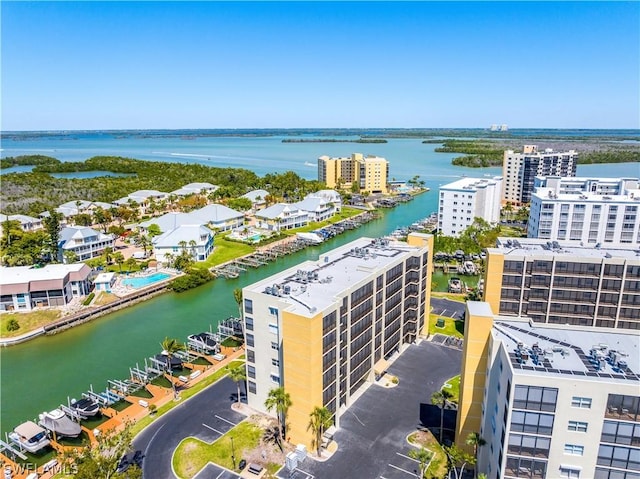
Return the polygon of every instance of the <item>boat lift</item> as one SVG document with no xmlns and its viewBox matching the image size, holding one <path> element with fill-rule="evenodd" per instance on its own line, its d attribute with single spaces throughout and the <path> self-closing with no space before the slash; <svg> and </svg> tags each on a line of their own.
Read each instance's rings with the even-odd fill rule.
<svg viewBox="0 0 640 479">
<path fill-rule="evenodd" d="M 243 322 L 241 318 L 229 317 L 218 324 L 218 335 L 220 339 L 230 337 L 236 337 L 243 338 Z"/>
<path fill-rule="evenodd" d="M 81 414 L 76 410 L 70 407 L 71 402 L 68 396 L 68 405 L 65 405 L 61 404 L 59 408 L 69 417 L 74 420 L 78 422 L 87 419 L 84 415 Z"/>
<path fill-rule="evenodd" d="M 155 358 L 156 357 L 151 357 L 149 358 L 151 365 L 153 366 L 148 368 L 149 370 L 153 369 L 155 371 L 159 371 L 160 373 L 161 374 L 167 371 L 168 367 L 166 361 L 162 361 Z"/>
<path fill-rule="evenodd" d="M 199 356 L 189 353 L 191 352 L 185 351 L 178 351 L 173 354 L 177 357 L 180 358 L 183 362 L 192 363 L 196 360 Z"/>
<path fill-rule="evenodd" d="M 125 396 L 140 389 L 142 386 L 142 384 L 136 383 L 129 380 L 122 381 L 118 380 L 108 380 L 108 385 L 114 390 L 118 393 Z"/>
<path fill-rule="evenodd" d="M 135 367 L 130 368 L 130 376 L 133 381 L 142 385 L 147 384 L 150 380 L 148 372 L 148 368 L 146 364 L 146 358 L 145 361 L 145 366 L 144 370 L 140 369 L 137 362 Z"/>
<path fill-rule="evenodd" d="M 4 452 L 7 451 L 11 454 L 20 458 L 25 461 L 29 459 L 22 451 L 21 445 L 17 444 L 19 449 L 14 448 L 6 432 L 5 437 L 6 441 L 0 440 L 0 452 Z"/>
</svg>

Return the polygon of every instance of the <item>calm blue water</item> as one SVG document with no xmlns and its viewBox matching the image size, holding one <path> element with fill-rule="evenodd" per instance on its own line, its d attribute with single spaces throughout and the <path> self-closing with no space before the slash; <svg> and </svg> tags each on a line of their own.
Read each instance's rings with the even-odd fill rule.
<svg viewBox="0 0 640 479">
<path fill-rule="evenodd" d="M 126 278 L 121 281 L 126 286 L 130 286 L 134 288 L 141 288 L 162 280 L 166 279 L 170 277 L 170 275 L 165 273 L 155 273 L 150 276 Z"/>
</svg>

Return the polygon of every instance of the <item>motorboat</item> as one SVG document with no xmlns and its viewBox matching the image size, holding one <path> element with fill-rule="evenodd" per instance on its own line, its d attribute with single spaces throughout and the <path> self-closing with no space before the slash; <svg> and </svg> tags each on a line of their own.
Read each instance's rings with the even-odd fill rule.
<svg viewBox="0 0 640 479">
<path fill-rule="evenodd" d="M 203 333 L 188 335 L 188 343 L 191 348 L 197 350 L 206 352 L 207 354 L 211 353 L 215 353 L 219 352 L 219 345 L 218 343 L 211 333 L 205 332 L 201 332 Z"/>
<path fill-rule="evenodd" d="M 453 293 L 461 293 L 462 291 L 462 283 L 460 279 L 456 277 L 453 277 L 449 279 L 448 284 L 448 292 Z"/>
<path fill-rule="evenodd" d="M 72 399 L 70 407 L 81 416 L 84 418 L 92 417 L 96 415 L 100 410 L 99 404 L 96 402 L 89 398 L 83 398 L 79 400 Z"/>
<path fill-rule="evenodd" d="M 9 439 L 16 444 L 20 446 L 20 448 L 34 454 L 50 444 L 50 441 L 46 430 L 42 427 L 31 421 L 28 421 L 16 427 L 9 435 Z"/>
<path fill-rule="evenodd" d="M 318 244 L 323 242 L 324 238 L 319 234 L 311 232 L 300 232 L 296 233 L 297 237 L 313 244 Z"/>
<path fill-rule="evenodd" d="M 471 261 L 465 261 L 460 269 L 460 273 L 468 275 L 472 275 L 476 274 L 476 268 L 475 264 Z"/>
<path fill-rule="evenodd" d="M 39 424 L 43 427 L 55 433 L 59 437 L 76 437 L 80 435 L 82 431 L 81 426 L 72 420 L 60 409 L 55 409 L 48 412 L 44 412 L 39 415 Z"/>
</svg>

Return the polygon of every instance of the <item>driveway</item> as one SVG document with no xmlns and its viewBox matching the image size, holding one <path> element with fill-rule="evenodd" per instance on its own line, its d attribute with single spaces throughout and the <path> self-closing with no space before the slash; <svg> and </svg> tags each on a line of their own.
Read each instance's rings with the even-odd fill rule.
<svg viewBox="0 0 640 479">
<path fill-rule="evenodd" d="M 171 461 L 174 450 L 185 437 L 193 436 L 211 443 L 246 417 L 230 409 L 236 398 L 238 387 L 226 377 L 178 406 L 155 421 L 134 439 L 133 446 L 136 450 L 142 450 L 144 454 L 143 479 L 175 479 L 171 465 Z M 236 479 L 240 476 L 217 466 L 209 465 L 195 477 L 199 479 L 212 478 Z"/>
<path fill-rule="evenodd" d="M 395 361 L 388 371 L 400 379 L 397 387 L 386 389 L 374 383 L 342 416 L 340 427 L 333 438 L 338 444 L 338 451 L 327 462 L 317 462 L 309 458 L 300 464 L 296 478 L 334 479 L 339 478 L 363 478 L 408 479 L 415 476 L 419 464 L 407 456 L 410 449 L 405 438 L 421 426 L 439 426 L 440 410 L 431 404 L 430 398 L 433 392 L 439 390 L 445 381 L 460 373 L 461 351 L 424 341 L 418 345 L 412 345 Z M 445 427 L 453 428 L 455 424 L 455 412 L 445 413 Z M 280 474 L 283 479 L 289 477 L 284 469 Z"/>
<path fill-rule="evenodd" d="M 441 316 L 444 316 L 456 319 L 462 319 L 466 308 L 466 306 L 464 302 L 453 301 L 446 298 L 437 298 L 431 297 L 431 313 Z"/>
</svg>

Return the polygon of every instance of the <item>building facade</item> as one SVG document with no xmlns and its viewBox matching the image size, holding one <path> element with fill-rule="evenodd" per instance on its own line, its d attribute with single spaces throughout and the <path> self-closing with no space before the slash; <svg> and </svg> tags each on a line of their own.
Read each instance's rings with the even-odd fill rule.
<svg viewBox="0 0 640 479">
<path fill-rule="evenodd" d="M 261 210 L 255 213 L 258 227 L 264 229 L 271 231 L 277 231 L 299 228 L 307 225 L 311 220 L 308 212 L 300 209 L 295 204 L 277 203 Z"/>
<path fill-rule="evenodd" d="M 49 264 L 42 268 L 38 268 L 30 266 L 6 267 L 0 267 L 0 311 L 21 310 L 25 311 L 40 307 L 48 307 L 63 306 L 69 303 L 75 297 L 81 297 L 87 295 L 90 289 L 90 282 L 91 268 L 81 262 L 73 264 Z"/>
<path fill-rule="evenodd" d="M 531 323 L 525 319 L 494 316 L 489 305 L 481 302 L 468 302 L 467 306 L 460 397 L 456 435 L 457 446 L 470 449 L 465 440 L 470 433 L 478 433 L 487 443 L 478 448 L 477 471 L 486 473 L 489 478 L 532 478 L 637 479 L 640 474 L 640 356 L 638 349 L 639 336 L 609 329 L 605 331 L 589 328 L 561 327 Z"/>
<path fill-rule="evenodd" d="M 525 145 L 522 153 L 506 150 L 503 159 L 503 175 L 504 181 L 502 197 L 504 201 L 517 205 L 529 203 L 534 189 L 535 176 L 550 176 L 571 177 L 575 176 L 576 172 L 578 153 L 573 150 L 562 152 L 555 152 L 549 148 L 540 153 L 535 145 Z"/>
<path fill-rule="evenodd" d="M 338 186 L 349 188 L 356 183 L 361 191 L 367 191 L 370 193 L 377 193 L 388 194 L 388 177 L 389 169 L 387 160 L 381 157 L 373 156 L 365 156 L 360 153 L 355 153 L 348 157 L 334 157 L 322 156 L 318 158 L 318 180 L 325 183 L 327 187 L 332 189 Z"/>
<path fill-rule="evenodd" d="M 170 262 L 185 251 L 189 254 L 194 261 L 204 261 L 213 252 L 214 246 L 214 234 L 210 229 L 200 224 L 192 224 L 190 225 L 182 225 L 153 238 L 152 241 L 154 254 L 157 261 L 164 263 Z"/>
<path fill-rule="evenodd" d="M 74 253 L 76 261 L 85 261 L 89 259 L 101 256 L 106 248 L 113 248 L 115 245 L 115 235 L 111 234 L 105 234 L 88 227 L 67 227 L 61 230 L 59 238 L 59 259 L 65 263 L 69 262 L 69 256 L 64 253 Z"/>
<path fill-rule="evenodd" d="M 499 237 L 496 248 L 487 248 L 484 298 L 495 312 L 501 316 L 526 317 L 537 323 L 612 328 L 630 330 L 640 330 L 640 257 L 630 244 L 604 247 L 583 246 L 578 242 L 555 242 L 537 239 L 525 239 L 515 240 Z"/>
<path fill-rule="evenodd" d="M 456 237 L 469 226 L 471 225 L 476 217 L 482 218 L 489 223 L 495 224 L 499 222 L 502 190 L 502 177 L 495 177 L 491 179 L 465 178 L 439 187 L 438 230 L 441 234 Z"/>
<path fill-rule="evenodd" d="M 334 414 L 334 424 L 339 427 L 341 416 L 363 389 L 385 371 L 388 359 L 399 353 L 425 331 L 430 297 L 431 265 L 433 237 L 412 232 L 405 243 L 363 238 L 321 255 L 317 261 L 308 261 L 243 289 L 248 400 L 248 405 L 266 413 L 264 404 L 270 390 L 282 386 L 290 394 L 292 405 L 287 415 L 289 440 L 311 446 L 312 435 L 307 430 L 309 415 L 315 406 L 324 406 Z"/>
<path fill-rule="evenodd" d="M 535 181 L 535 190 L 531 197 L 530 213 L 527 230 L 527 237 L 555 240 L 574 240 L 581 241 L 586 244 L 623 243 L 640 243 L 640 216 L 638 212 L 640 205 L 639 179 L 584 178 L 538 177 Z"/>
</svg>

